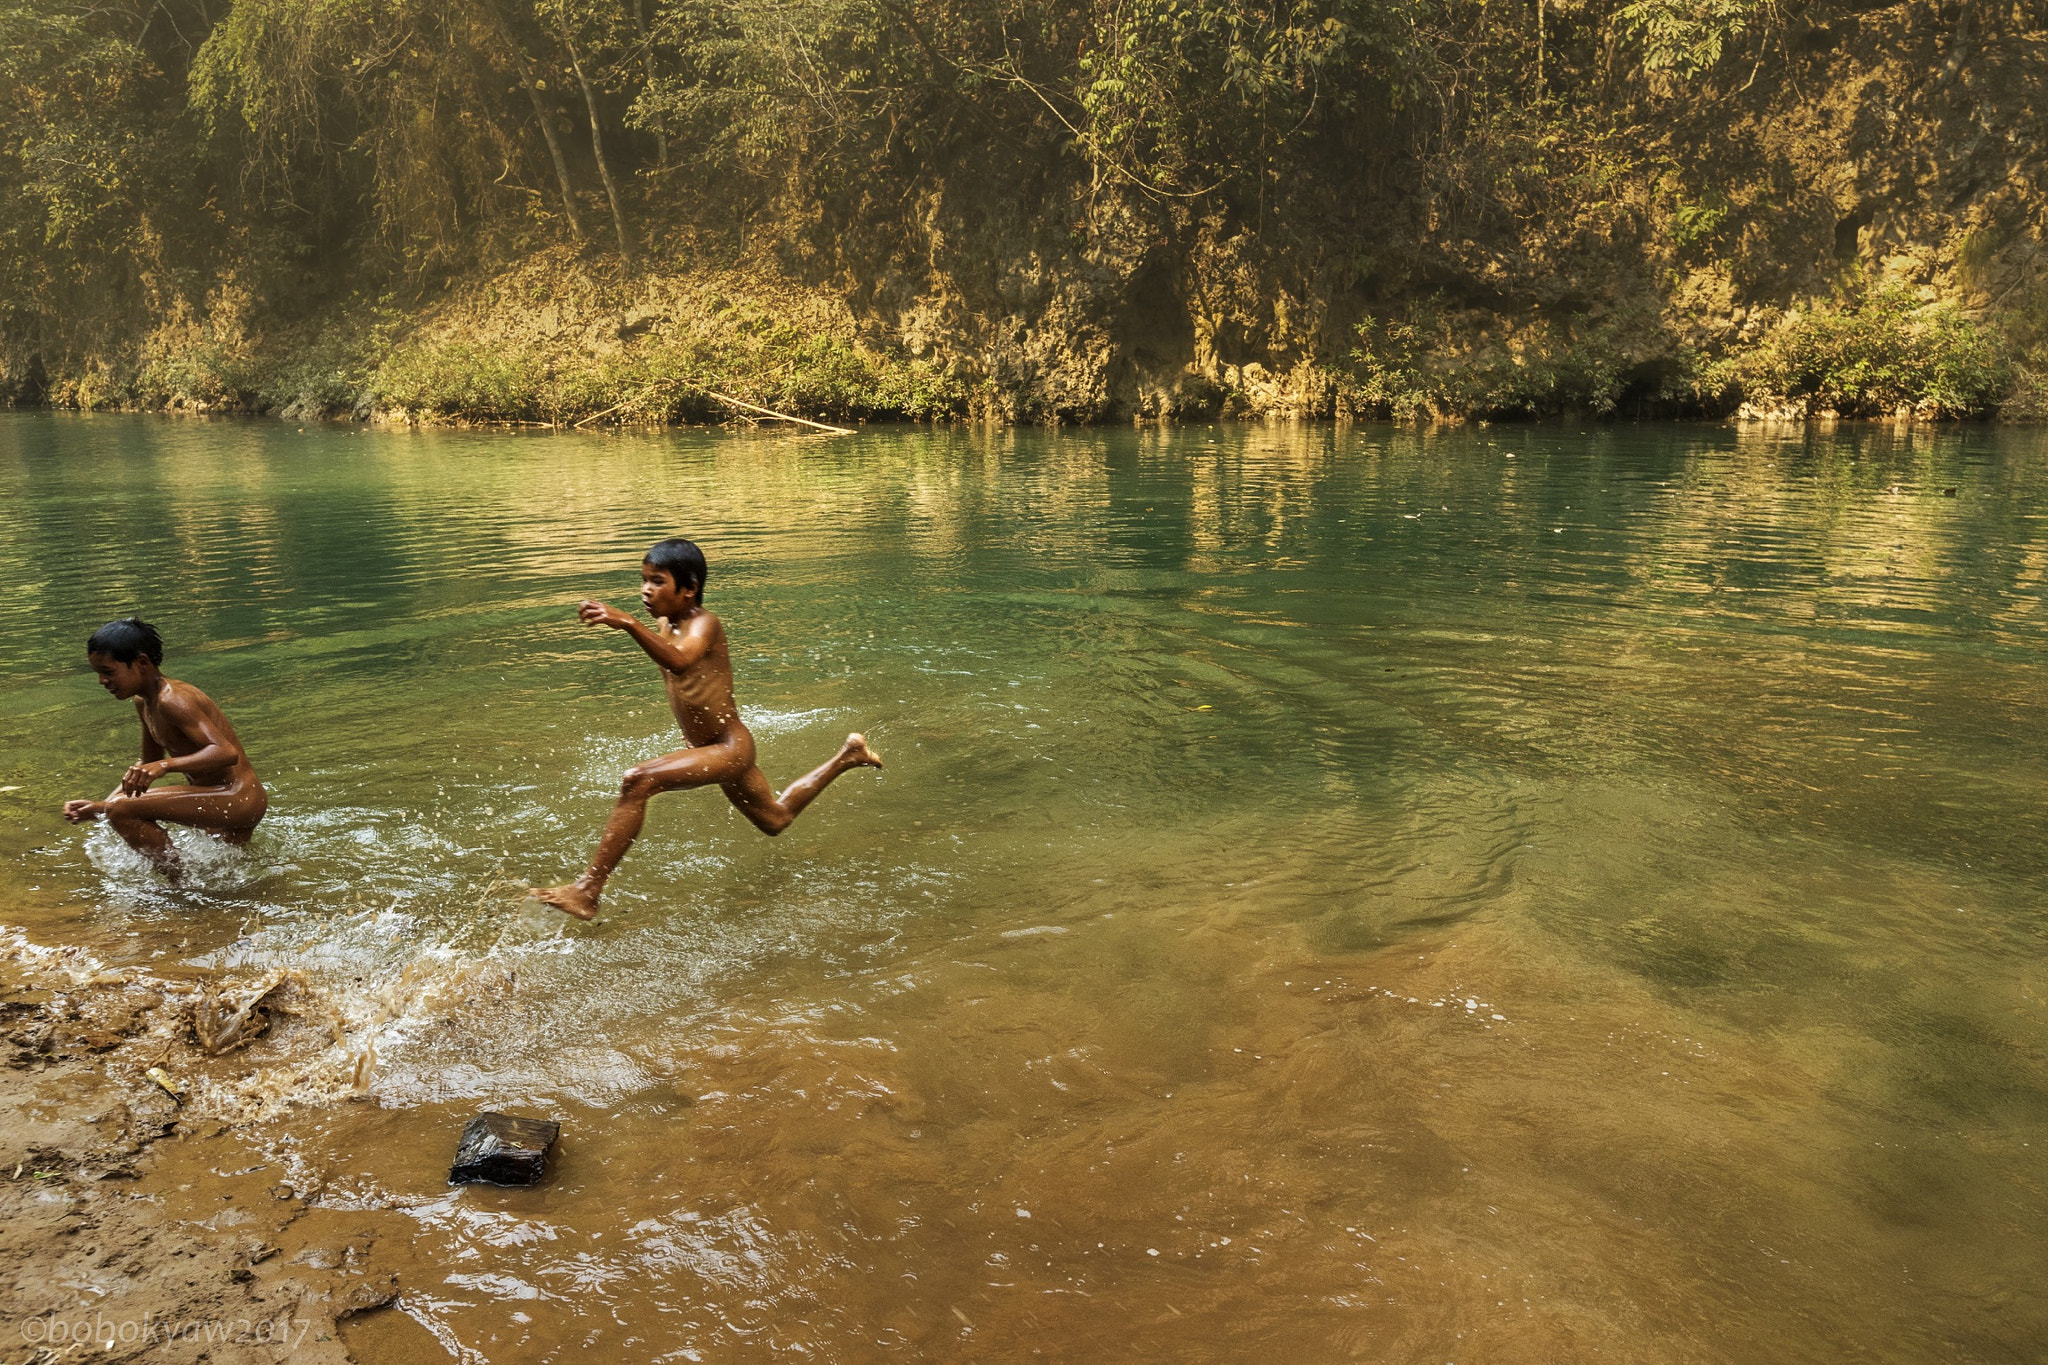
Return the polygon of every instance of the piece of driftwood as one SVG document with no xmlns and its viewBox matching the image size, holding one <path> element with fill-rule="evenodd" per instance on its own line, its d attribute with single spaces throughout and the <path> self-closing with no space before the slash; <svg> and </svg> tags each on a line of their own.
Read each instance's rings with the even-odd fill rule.
<svg viewBox="0 0 2048 1365">
<path fill-rule="evenodd" d="M 638 394 L 611 407 L 589 415 L 570 425 L 572 429 L 579 429 L 602 418 L 617 412 L 638 398 L 645 396 L 644 390 L 642 394 Z"/>
<path fill-rule="evenodd" d="M 487 1111 L 472 1119 L 463 1131 L 449 1175 L 450 1184 L 487 1183 L 512 1186 L 532 1185 L 544 1177 L 548 1151 L 559 1136 L 560 1125 L 556 1122 L 515 1117 Z"/>
<path fill-rule="evenodd" d="M 194 1009 L 192 1024 L 194 1035 L 202 1049 L 211 1056 L 219 1056 L 247 1044 L 267 1031 L 270 1023 L 270 998 L 287 983 L 290 974 L 279 970 L 258 983 L 250 995 L 237 1006 L 231 997 L 225 999 L 211 986 L 205 987 Z"/>
<path fill-rule="evenodd" d="M 764 407 L 717 391 L 705 389 L 707 396 L 733 407 L 776 419 L 797 423 L 831 434 L 854 434 L 852 429 L 826 424 Z M 644 391 L 631 399 L 625 400 L 611 407 L 589 415 L 571 424 L 571 429 L 578 429 L 617 412 L 646 395 Z"/>
<path fill-rule="evenodd" d="M 778 419 L 797 423 L 833 434 L 854 434 L 853 429 L 835 426 L 777 411 L 706 388 L 705 393 L 712 398 L 731 406 L 762 414 Z"/>
</svg>

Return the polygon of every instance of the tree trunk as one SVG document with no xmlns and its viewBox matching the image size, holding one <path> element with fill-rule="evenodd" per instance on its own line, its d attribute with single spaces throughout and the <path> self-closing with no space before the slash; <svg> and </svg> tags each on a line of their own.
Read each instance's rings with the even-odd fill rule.
<svg viewBox="0 0 2048 1365">
<path fill-rule="evenodd" d="M 1943 79 L 1951 79 L 1959 74 L 1968 56 L 1972 37 L 1972 23 L 1976 6 L 1973 0 L 1965 0 L 1956 25 L 1943 71 Z"/>
<path fill-rule="evenodd" d="M 651 41 L 644 19 L 644 0 L 633 0 L 633 14 L 637 36 L 642 46 L 643 63 L 647 88 L 651 91 L 656 79 L 656 73 Z M 668 145 L 665 133 L 658 127 L 654 130 L 657 146 L 657 170 L 667 169 Z"/>
<path fill-rule="evenodd" d="M 574 45 L 567 19 L 566 6 L 557 11 L 561 37 L 584 96 L 589 115 L 594 155 L 609 199 L 622 258 L 629 269 L 632 265 L 632 255 L 619 194 L 603 148 L 599 116 L 594 93 L 587 79 Z"/>
<path fill-rule="evenodd" d="M 483 7 L 494 23 L 512 56 L 549 150 L 562 195 L 565 214 L 573 234 L 580 239 L 584 234 L 574 204 L 574 196 L 564 153 L 534 78 L 530 61 L 498 6 L 497 0 L 483 0 Z"/>
</svg>

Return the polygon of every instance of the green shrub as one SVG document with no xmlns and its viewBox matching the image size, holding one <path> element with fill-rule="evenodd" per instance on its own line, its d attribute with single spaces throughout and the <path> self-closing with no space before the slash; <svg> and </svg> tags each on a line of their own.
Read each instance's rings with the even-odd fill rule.
<svg viewBox="0 0 2048 1365">
<path fill-rule="evenodd" d="M 545 362 L 537 356 L 496 347 L 455 343 L 446 345 L 414 344 L 395 352 L 378 369 L 371 384 L 380 404 L 421 416 L 479 420 L 556 420 L 557 413 L 549 400 L 549 377 Z"/>
<path fill-rule="evenodd" d="M 2041 348 L 2013 366 L 2014 381 L 1999 409 L 1999 416 L 2004 420 L 2033 423 L 2048 422 L 2048 348 Z"/>
<path fill-rule="evenodd" d="M 1907 406 L 1924 416 L 1959 417 L 1979 415 L 1995 407 L 2012 383 L 2012 365 L 1999 338 L 1951 304 L 1918 305 L 1905 290 L 1882 289 L 1851 306 L 1791 314 L 1759 348 L 1733 361 L 1732 374 L 1749 400 L 1806 399 L 1814 410 L 1853 416 L 1885 415 Z"/>
<path fill-rule="evenodd" d="M 1410 420 L 1429 412 L 1442 396 L 1425 371 L 1428 343 L 1423 326 L 1415 320 L 1380 319 L 1367 315 L 1354 328 L 1360 344 L 1349 354 L 1352 365 L 1347 395 L 1354 405 L 1402 420 Z"/>
</svg>

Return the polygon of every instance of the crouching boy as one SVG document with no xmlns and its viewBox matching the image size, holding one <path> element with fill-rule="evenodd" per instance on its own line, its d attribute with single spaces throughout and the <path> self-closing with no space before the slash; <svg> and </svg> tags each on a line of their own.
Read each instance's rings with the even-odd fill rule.
<svg viewBox="0 0 2048 1365">
<path fill-rule="evenodd" d="M 175 880 L 179 870 L 176 851 L 162 825 L 166 822 L 197 827 L 235 845 L 244 845 L 267 809 L 267 795 L 227 718 L 205 692 L 162 674 L 163 645 L 156 628 L 133 616 L 103 626 L 87 642 L 88 661 L 103 687 L 118 700 L 133 700 L 141 728 L 141 755 L 105 800 L 71 800 L 62 807 L 65 818 L 75 823 L 104 818 L 125 841 Z M 150 789 L 171 772 L 185 775 L 185 785 L 156 790 Z"/>
</svg>

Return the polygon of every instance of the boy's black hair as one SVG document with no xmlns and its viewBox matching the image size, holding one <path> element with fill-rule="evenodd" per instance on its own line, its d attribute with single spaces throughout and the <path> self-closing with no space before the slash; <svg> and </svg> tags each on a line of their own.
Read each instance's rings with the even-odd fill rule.
<svg viewBox="0 0 2048 1365">
<path fill-rule="evenodd" d="M 120 663 L 132 663 L 139 657 L 146 657 L 161 667 L 164 653 L 163 644 L 157 629 L 137 616 L 108 622 L 92 634 L 87 641 L 87 653 L 104 655 Z"/>
<path fill-rule="evenodd" d="M 644 556 L 645 561 L 656 568 L 667 572 L 674 580 L 679 590 L 696 592 L 700 601 L 708 570 L 705 559 L 699 547 L 687 539 L 669 538 L 656 543 Z"/>
</svg>

